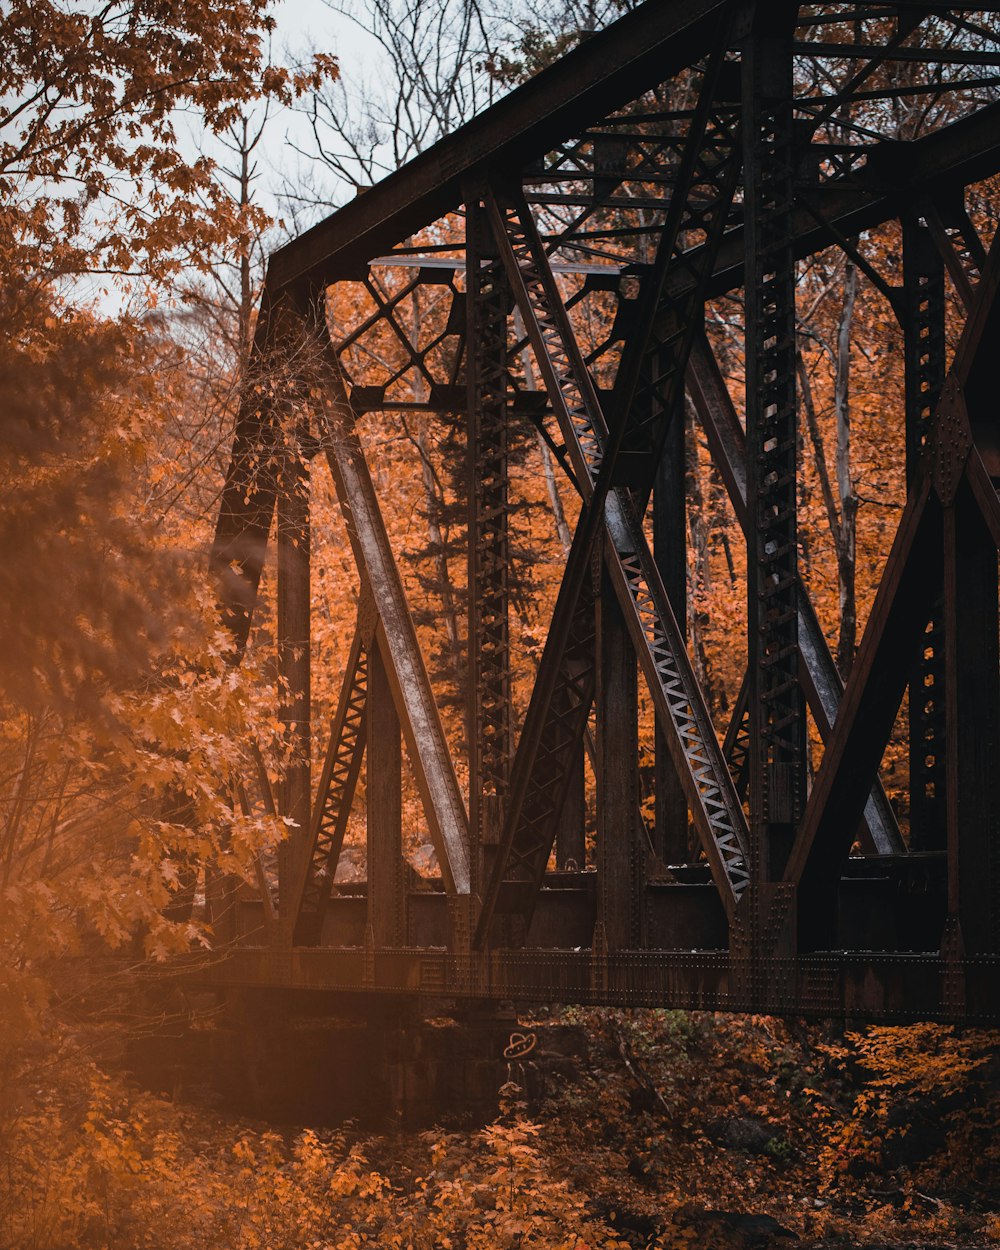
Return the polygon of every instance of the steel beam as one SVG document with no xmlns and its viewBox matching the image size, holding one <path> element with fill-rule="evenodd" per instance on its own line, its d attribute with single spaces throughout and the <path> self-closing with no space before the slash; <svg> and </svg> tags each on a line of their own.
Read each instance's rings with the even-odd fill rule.
<svg viewBox="0 0 1000 1250">
<path fill-rule="evenodd" d="M 904 335 L 905 395 L 905 455 L 907 483 L 913 485 L 932 430 L 932 418 L 943 387 L 945 375 L 945 299 L 943 262 L 929 228 L 911 213 L 903 218 Z M 910 848 L 914 850 L 942 849 L 946 844 L 945 689 L 942 585 L 937 585 L 931 596 L 932 605 L 909 686 L 909 752 Z"/>
<path fill-rule="evenodd" d="M 744 195 L 747 249 L 745 311 L 746 355 L 747 491 L 750 519 L 747 529 L 751 847 L 754 874 L 760 882 L 779 879 L 805 799 L 806 719 L 799 677 L 797 539 L 797 424 L 795 378 L 795 274 L 791 232 L 794 191 L 794 144 L 792 110 L 792 27 L 797 6 L 781 5 L 758 17 L 755 29 L 743 46 Z"/>
<path fill-rule="evenodd" d="M 466 205 L 466 230 L 468 430 L 467 479 L 468 503 L 469 775 L 472 892 L 477 895 L 492 870 L 508 795 L 512 749 L 509 617 L 510 577 L 508 526 L 508 410 L 507 325 L 511 302 L 509 286 L 483 206 L 475 201 Z"/>
<path fill-rule="evenodd" d="M 686 499 L 687 469 L 686 423 L 683 411 L 663 415 L 668 427 L 657 466 L 653 494 L 653 545 L 654 557 L 681 635 L 687 634 L 687 556 L 688 548 Z M 687 802 L 662 727 L 657 723 L 654 732 L 654 849 L 665 864 L 685 863 L 689 856 Z"/>
<path fill-rule="evenodd" d="M 586 842 L 585 752 L 580 748 L 570 760 L 566 769 L 568 776 L 564 801 L 556 825 L 556 866 L 561 871 L 582 871 L 587 865 Z"/>
<path fill-rule="evenodd" d="M 464 187 L 506 171 L 513 174 L 578 130 L 635 98 L 637 93 L 688 66 L 715 43 L 720 17 L 731 7 L 728 0 L 659 0 L 621 18 L 596 41 L 587 41 L 534 78 L 343 208 L 272 255 L 267 278 L 268 290 L 274 295 L 293 285 L 306 287 L 357 276 L 359 261 L 379 254 L 461 205 Z"/>
<path fill-rule="evenodd" d="M 615 487 L 604 497 L 605 560 L 653 699 L 657 717 L 667 736 L 708 861 L 727 910 L 731 912 L 746 878 L 743 845 L 745 822 L 721 754 L 702 695 L 630 495 L 623 487 Z M 545 385 L 584 493 L 584 517 L 593 519 L 600 481 L 613 478 L 614 458 L 605 456 L 607 427 L 526 206 L 514 198 L 503 205 L 490 201 L 496 234 Z M 536 892 L 552 843 L 554 828 L 530 831 L 532 889 Z M 586 566 L 573 570 L 572 552 L 557 604 L 573 602 L 576 616 Z M 530 839 L 518 829 L 519 812 L 512 804 L 505 827 L 506 854 Z M 499 894 L 503 861 L 491 887 L 493 901 Z M 549 643 L 560 644 L 554 621 Z M 584 530 L 581 525 L 574 540 L 575 548 Z M 542 724 L 553 719 L 541 712 Z"/>
<path fill-rule="evenodd" d="M 944 547 L 945 699 L 947 706 L 946 756 L 947 780 L 947 837 L 949 872 L 949 913 L 958 920 L 962 951 L 972 954 L 1000 952 L 1000 769 L 1000 651 L 998 647 L 998 599 L 997 548 L 969 489 L 964 487 L 944 515 Z"/>
<path fill-rule="evenodd" d="M 488 961 L 433 949 L 414 950 L 306 949 L 289 951 L 284 959 L 265 947 L 233 948 L 222 960 L 192 960 L 189 977 L 194 984 L 285 993 L 290 990 L 307 994 L 318 1004 L 356 1003 L 359 991 L 368 996 L 418 996 L 429 1006 L 453 999 L 550 1004 L 554 1001 L 624 1007 L 657 1007 L 677 1010 L 744 1012 L 754 1009 L 734 981 L 731 962 L 724 951 L 679 949 L 660 951 L 655 959 L 645 950 L 618 951 L 596 958 L 592 951 L 530 949 L 493 952 Z M 934 953 L 905 953 L 829 951 L 795 959 L 797 994 L 783 1005 L 783 1013 L 814 1019 L 833 1019 L 855 1028 L 859 1020 L 899 1024 L 930 1020 L 996 1025 L 1000 1017 L 995 990 L 1000 974 L 1000 956 L 969 956 L 948 962 Z M 943 989 L 954 974 L 964 983 L 965 1000 L 958 1002 Z"/>
</svg>

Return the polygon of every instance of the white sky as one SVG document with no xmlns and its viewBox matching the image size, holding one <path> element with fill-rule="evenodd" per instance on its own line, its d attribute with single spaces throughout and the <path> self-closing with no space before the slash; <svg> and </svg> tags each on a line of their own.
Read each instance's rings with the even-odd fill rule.
<svg viewBox="0 0 1000 1250">
<path fill-rule="evenodd" d="M 287 46 L 293 52 L 313 46 L 341 57 L 346 67 L 351 61 L 371 54 L 371 42 L 355 23 L 332 11 L 323 0 L 278 0 L 271 9 L 278 23 L 277 38 L 279 48 Z"/>
<path fill-rule="evenodd" d="M 376 42 L 355 22 L 332 10 L 324 0 L 277 0 L 271 8 L 276 19 L 275 56 L 279 61 L 290 60 L 314 50 L 330 53 L 338 57 L 342 75 L 348 79 L 361 77 L 377 61 L 380 50 Z M 292 177 L 296 168 L 302 165 L 302 159 L 288 144 L 290 140 L 300 147 L 309 149 L 311 136 L 306 121 L 292 113 L 285 113 L 275 119 L 264 141 L 262 181 L 272 193 L 280 190 L 283 175 Z"/>
</svg>

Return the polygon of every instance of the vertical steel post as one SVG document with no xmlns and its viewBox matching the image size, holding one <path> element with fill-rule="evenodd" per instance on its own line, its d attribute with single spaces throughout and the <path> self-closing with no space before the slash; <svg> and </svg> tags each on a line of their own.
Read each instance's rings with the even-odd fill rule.
<svg viewBox="0 0 1000 1250">
<path fill-rule="evenodd" d="M 965 955 L 1000 952 L 1000 775 L 996 766 L 1000 747 L 1000 621 L 998 617 L 998 566 L 996 545 L 970 492 L 961 488 L 952 506 L 944 509 L 944 602 L 947 793 L 947 824 L 949 915 L 957 918 Z"/>
<path fill-rule="evenodd" d="M 599 665 L 597 699 L 599 763 L 597 812 L 598 926 L 606 950 L 633 948 L 641 945 L 642 881 L 637 831 L 638 787 L 637 664 L 624 615 L 605 573 L 598 613 L 598 643 Z"/>
<path fill-rule="evenodd" d="M 279 796 L 280 814 L 293 820 L 295 827 L 279 848 L 279 916 L 291 922 L 288 912 L 296 869 L 295 854 L 304 850 L 310 825 L 311 803 L 310 757 L 310 534 L 308 466 L 302 454 L 302 440 L 307 432 L 304 421 L 296 419 L 286 438 L 286 448 L 279 483 L 276 513 L 277 547 L 277 649 L 280 715 L 290 746 L 291 755 Z"/>
<path fill-rule="evenodd" d="M 653 534 L 654 556 L 677 623 L 682 634 L 687 633 L 687 565 L 686 448 L 684 406 L 679 403 L 667 417 L 669 423 L 656 472 L 653 495 Z M 656 852 L 665 863 L 684 863 L 688 858 L 688 806 L 662 727 L 657 723 L 655 730 L 655 765 L 654 788 L 655 810 L 654 843 Z"/>
<path fill-rule="evenodd" d="M 467 266 L 468 502 L 468 568 L 471 880 L 474 897 L 490 873 L 501 833 L 510 775 L 511 743 L 509 622 L 507 367 L 507 320 L 511 305 L 510 290 L 483 205 L 476 200 L 467 205 Z"/>
<path fill-rule="evenodd" d="M 945 313 L 944 264 L 929 227 L 910 213 L 903 218 L 904 336 L 906 445 L 906 475 L 908 485 L 912 485 L 931 426 L 931 420 L 945 379 Z M 909 742 L 910 850 L 942 849 L 946 846 L 945 681 L 942 586 L 935 587 L 935 605 L 924 632 L 909 686 Z"/>
<path fill-rule="evenodd" d="M 797 629 L 797 440 L 795 369 L 795 273 L 792 240 L 793 173 L 792 26 L 796 6 L 780 4 L 760 15 L 743 51 L 744 181 L 747 250 L 745 284 L 748 506 L 748 606 L 751 762 L 751 845 L 756 881 L 779 879 L 805 799 L 806 720 L 800 683 Z"/>
<path fill-rule="evenodd" d="M 367 866 L 368 888 L 367 909 L 368 923 L 375 946 L 399 946 L 405 937 L 405 906 L 401 792 L 402 768 L 401 730 L 381 649 L 376 644 L 369 652 L 367 710 L 368 737 L 366 798 L 367 816 Z"/>
</svg>

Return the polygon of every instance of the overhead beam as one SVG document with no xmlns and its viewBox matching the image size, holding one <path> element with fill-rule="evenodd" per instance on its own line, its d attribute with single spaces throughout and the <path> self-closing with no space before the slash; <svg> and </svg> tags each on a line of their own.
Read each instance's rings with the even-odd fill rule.
<svg viewBox="0 0 1000 1250">
<path fill-rule="evenodd" d="M 554 65 L 271 256 L 266 288 L 273 298 L 294 285 L 325 284 L 363 273 L 370 260 L 463 203 L 462 186 L 501 169 L 515 170 L 546 153 L 571 131 L 578 131 L 683 67 L 713 44 L 716 26 L 726 5 L 718 2 L 644 4 Z M 993 104 L 916 141 L 885 141 L 870 148 L 863 187 L 827 183 L 823 190 L 825 217 L 847 233 L 868 229 L 895 215 L 917 186 L 931 190 L 978 181 L 1000 170 L 1000 104 Z M 713 295 L 742 284 L 743 232 L 736 229 L 714 266 Z M 801 257 L 829 244 L 826 234 L 806 212 L 792 215 L 796 254 Z"/>
<path fill-rule="evenodd" d="M 598 39 L 587 41 L 353 201 L 272 255 L 266 284 L 273 294 L 295 284 L 327 283 L 357 274 L 359 265 L 461 205 L 463 187 L 503 169 L 513 171 L 544 154 L 571 133 L 588 125 L 635 98 L 639 92 L 684 68 L 714 44 L 721 14 L 733 6 L 731 0 L 651 0 L 607 28 Z"/>
</svg>

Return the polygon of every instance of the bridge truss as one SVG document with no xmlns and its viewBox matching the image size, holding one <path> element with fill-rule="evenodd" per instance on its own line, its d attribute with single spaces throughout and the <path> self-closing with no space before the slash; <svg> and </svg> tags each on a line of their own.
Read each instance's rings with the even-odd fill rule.
<svg viewBox="0 0 1000 1250">
<path fill-rule="evenodd" d="M 1000 1012 L 1000 673 L 998 602 L 1000 417 L 990 376 L 1000 350 L 1000 251 L 968 209 L 971 190 L 1000 171 L 1000 26 L 993 6 L 920 3 L 753 4 L 734 0 L 649 0 L 271 257 L 212 555 L 237 659 L 249 638 L 268 541 L 275 550 L 278 663 L 292 762 L 275 801 L 294 829 L 279 858 L 276 894 L 262 871 L 262 898 L 244 900 L 229 949 L 210 975 L 226 985 L 873 1017 L 993 1020 Z M 841 248 L 884 297 L 905 357 L 905 396 L 884 413 L 884 440 L 907 468 L 906 503 L 845 688 L 800 567 L 800 440 L 796 368 L 796 266 L 828 247 Z M 372 472 L 379 412 L 423 413 L 465 448 L 462 532 L 467 539 L 466 749 L 460 759 L 446 733 Z M 720 724 L 692 658 L 688 634 L 686 465 L 692 434 L 707 446 L 746 540 L 745 679 L 728 724 Z M 534 428 L 578 500 L 578 515 L 526 708 L 514 698 L 512 604 L 519 515 L 511 501 L 514 443 Z M 357 569 L 357 623 L 321 769 L 310 768 L 310 479 L 329 471 Z M 909 710 L 909 827 L 902 833 L 878 769 L 905 696 Z M 438 869 L 419 875 L 404 860 L 401 777 L 404 744 Z M 706 331 L 705 307 L 726 297 L 742 319 L 745 384 L 733 387 Z M 367 881 L 337 881 L 338 865 L 360 777 L 366 777 Z M 637 729 L 640 691 L 655 715 L 655 816 L 642 816 Z M 902 254 L 880 268 L 857 240 L 895 223 Z M 584 761 L 596 796 L 596 831 L 584 836 Z M 413 317 L 433 302 L 444 315 Z"/>
</svg>

